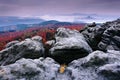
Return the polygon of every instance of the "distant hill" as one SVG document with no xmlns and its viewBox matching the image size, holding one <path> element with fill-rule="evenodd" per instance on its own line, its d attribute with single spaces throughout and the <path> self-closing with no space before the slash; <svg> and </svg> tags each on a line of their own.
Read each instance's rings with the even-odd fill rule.
<svg viewBox="0 0 120 80">
<path fill-rule="evenodd" d="M 60 26 L 65 26 L 73 24 L 69 22 L 61 22 L 54 20 L 49 20 L 51 21 L 46 21 L 39 24 L 41 26 L 52 25 L 53 27 Z"/>
<path fill-rule="evenodd" d="M 61 22 L 54 20 L 48 20 L 50 21 L 45 21 L 39 24 L 34 24 L 31 26 L 35 26 L 42 27 L 40 26 L 44 27 L 49 26 L 54 27 L 65 26 L 69 26 L 73 24 L 77 24 L 76 23 L 66 22 Z"/>
<path fill-rule="evenodd" d="M 59 22 L 53 25 L 55 27 L 65 26 L 69 26 L 73 24 L 74 23 L 66 22 Z"/>
<path fill-rule="evenodd" d="M 45 21 L 39 24 L 42 25 L 46 25 L 59 23 L 60 22 L 55 20 L 51 20 L 49 21 Z"/>
<path fill-rule="evenodd" d="M 65 22 L 60 22 L 55 20 L 45 21 L 44 21 L 40 23 L 41 22 L 37 23 L 34 23 L 32 22 L 28 24 L 25 24 L 26 21 L 24 19 L 23 23 L 21 22 L 23 24 L 19 24 L 4 26 L 0 27 L 0 32 L 13 31 L 17 31 L 24 30 L 31 27 L 54 27 L 55 28 L 63 26 L 69 26 L 77 23 Z M 13 20 L 14 18 L 15 17 L 12 18 Z M 4 17 L 4 19 L 5 19 L 5 18 Z M 16 19 L 17 18 L 15 18 L 15 19 Z M 31 21 L 32 21 L 32 20 L 31 19 Z M 24 23 L 24 21 L 25 21 L 25 22 Z"/>
<path fill-rule="evenodd" d="M 24 18 L 19 17 L 15 17 L 5 16 L 0 16 L 0 27 L 5 26 L 13 25 L 24 24 L 34 24 L 44 22 L 45 20 L 37 18 L 30 18 L 22 17 Z"/>
</svg>

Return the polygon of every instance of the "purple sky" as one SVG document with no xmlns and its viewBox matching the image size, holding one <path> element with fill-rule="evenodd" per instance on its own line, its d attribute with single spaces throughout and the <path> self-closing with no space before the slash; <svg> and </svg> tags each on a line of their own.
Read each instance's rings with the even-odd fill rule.
<svg viewBox="0 0 120 80">
<path fill-rule="evenodd" d="M 53 18 L 53 16 L 58 17 L 62 19 L 64 15 L 65 16 L 72 16 L 70 17 L 76 16 L 76 12 L 77 13 L 77 17 L 79 13 L 79 17 L 81 15 L 86 15 L 86 14 L 91 16 L 91 14 L 100 15 L 104 16 L 105 15 L 109 15 L 107 16 L 111 17 L 115 16 L 120 17 L 120 0 L 0 0 L 0 16 L 14 16 L 31 17 L 37 17 L 39 16 L 43 18 Z"/>
</svg>

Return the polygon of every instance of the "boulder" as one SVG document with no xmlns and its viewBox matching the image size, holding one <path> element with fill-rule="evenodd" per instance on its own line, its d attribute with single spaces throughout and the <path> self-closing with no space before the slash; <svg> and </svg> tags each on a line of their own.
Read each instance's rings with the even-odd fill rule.
<svg viewBox="0 0 120 80">
<path fill-rule="evenodd" d="M 44 52 L 44 46 L 43 48 L 42 38 L 40 36 L 36 36 L 31 39 L 25 39 L 24 41 L 18 42 L 14 41 L 7 44 L 7 46 L 4 50 L 0 51 L 0 65 L 5 65 L 13 63 L 17 60 L 21 58 L 32 58 L 30 59 L 38 58 L 42 56 L 43 56 Z"/>
<path fill-rule="evenodd" d="M 67 66 L 65 72 L 61 74 L 59 71 L 60 65 L 53 59 L 48 57 L 46 58 L 41 57 L 38 59 L 27 59 L 23 58 L 19 60 L 14 63 L 9 65 L 3 66 L 0 67 L 0 80 L 119 80 L 120 76 L 120 51 L 109 50 L 108 52 L 96 51 L 93 52 L 87 56 L 73 61 Z"/>
<path fill-rule="evenodd" d="M 93 50 L 98 50 L 98 49 L 103 51 L 112 50 L 120 50 L 120 19 L 114 21 L 103 23 L 105 24 L 98 25 L 94 26 L 96 25 L 92 26 L 94 25 L 87 25 L 84 29 L 80 31 L 84 36 L 86 39 L 86 40 Z"/>
<path fill-rule="evenodd" d="M 70 67 L 68 67 L 71 71 L 71 76 L 72 80 L 119 80 L 120 78 L 119 68 L 120 62 L 120 51 L 113 51 L 109 50 L 111 51 L 104 53 L 106 52 L 99 51 L 95 51 L 90 54 L 84 58 L 83 58 L 76 60 L 72 61 L 68 66 Z"/>
<path fill-rule="evenodd" d="M 59 66 L 53 59 L 49 58 L 44 59 L 42 56 L 41 58 L 37 59 L 27 59 L 23 58 L 17 61 L 13 64 L 5 66 L 1 66 L 0 69 L 0 80 L 52 80 L 56 78 L 56 76 L 55 78 L 56 74 L 58 71 Z"/>
<path fill-rule="evenodd" d="M 107 50 L 120 50 L 120 26 L 112 26 L 110 27 L 104 31 L 104 33 L 102 35 L 102 39 L 98 45 L 99 49 L 102 50 L 106 51 Z"/>
<path fill-rule="evenodd" d="M 42 37 L 38 36 L 34 36 L 33 38 L 32 36 L 32 40 L 34 40 L 38 42 L 42 42 Z"/>
<path fill-rule="evenodd" d="M 81 31 L 80 29 L 80 33 L 82 33 L 85 38 L 87 42 L 93 50 L 97 50 L 99 48 L 97 46 L 98 44 L 101 40 L 102 33 L 104 32 L 104 28 L 103 30 L 100 25 L 95 25 L 95 23 L 91 24 L 87 24 Z"/>
<path fill-rule="evenodd" d="M 55 59 L 55 60 L 61 64 L 62 63 L 68 63 L 75 59 L 77 59 L 85 56 L 92 52 L 92 50 L 88 44 L 87 43 L 85 39 L 82 34 L 78 33 L 80 32 L 76 30 L 72 30 L 64 28 L 58 28 L 55 35 L 55 43 L 53 44 L 51 49 L 50 50 L 51 57 Z"/>
</svg>

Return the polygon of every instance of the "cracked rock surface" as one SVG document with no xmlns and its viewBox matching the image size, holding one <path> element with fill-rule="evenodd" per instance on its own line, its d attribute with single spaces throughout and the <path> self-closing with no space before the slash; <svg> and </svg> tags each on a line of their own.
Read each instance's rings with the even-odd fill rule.
<svg viewBox="0 0 120 80">
<path fill-rule="evenodd" d="M 25 39 L 25 40 L 20 42 L 18 41 L 13 41 L 7 44 L 5 49 L 1 51 L 0 52 L 0 65 L 5 65 L 13 63 L 17 60 L 23 58 L 32 58 L 30 59 L 38 58 L 42 56 L 43 56 L 44 52 L 44 46 L 43 48 L 42 38 L 40 36 L 36 36 L 30 39 Z"/>
<path fill-rule="evenodd" d="M 63 74 L 59 73 L 59 71 L 60 65 L 55 61 L 51 58 L 48 57 L 44 59 L 43 57 L 42 57 L 38 59 L 27 59 L 23 58 L 17 61 L 13 64 L 8 65 L 0 67 L 0 80 L 34 80 L 119 80 L 120 76 L 120 58 L 120 52 L 118 51 L 110 51 L 105 53 L 101 51 L 95 51 L 93 52 L 87 56 L 83 58 L 72 61 L 67 67 L 64 73 Z"/>
</svg>

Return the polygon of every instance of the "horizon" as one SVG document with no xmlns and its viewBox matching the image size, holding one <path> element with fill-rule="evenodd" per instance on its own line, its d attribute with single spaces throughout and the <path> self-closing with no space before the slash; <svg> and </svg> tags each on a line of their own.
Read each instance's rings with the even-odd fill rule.
<svg viewBox="0 0 120 80">
<path fill-rule="evenodd" d="M 54 20 L 70 22 L 89 22 L 87 23 L 95 22 L 102 23 L 107 21 L 114 20 L 120 17 L 120 12 L 119 7 L 120 1 L 118 0 L 85 0 L 84 1 L 78 0 L 45 0 L 13 0 L 7 1 L 9 0 L 0 0 L 0 7 L 1 13 L 0 11 L 0 16 L 12 16 L 21 17 L 34 18 L 38 18 L 46 20 Z"/>
</svg>

